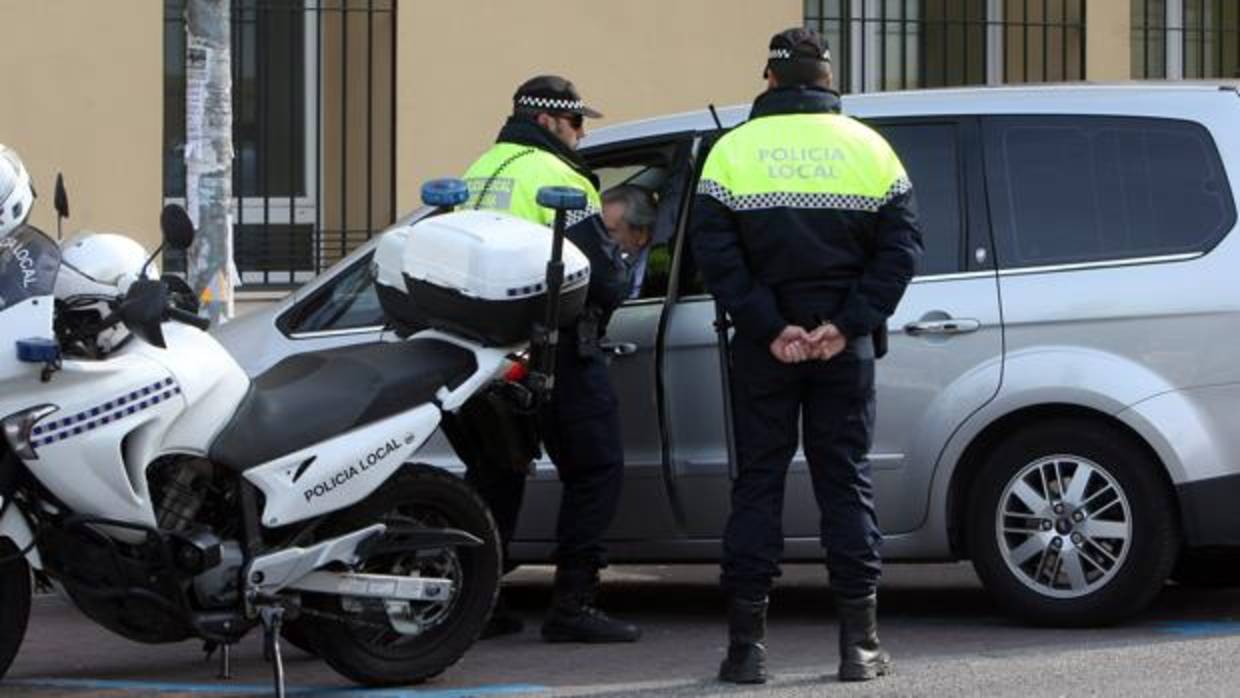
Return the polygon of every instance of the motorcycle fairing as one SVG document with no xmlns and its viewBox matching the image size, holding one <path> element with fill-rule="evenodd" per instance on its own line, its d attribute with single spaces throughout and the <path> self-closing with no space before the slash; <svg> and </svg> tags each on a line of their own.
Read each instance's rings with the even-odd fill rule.
<svg viewBox="0 0 1240 698">
<path fill-rule="evenodd" d="M 282 526 L 322 515 L 348 506 L 365 498 L 393 475 L 435 431 L 440 419 L 439 408 L 429 403 L 418 408 L 350 431 L 246 471 L 243 476 L 260 489 L 266 498 L 260 522 L 267 527 Z"/>
<path fill-rule="evenodd" d="M 496 378 L 509 364 L 509 349 L 487 347 L 437 331 L 427 330 L 408 340 L 431 339 L 450 343 L 473 352 L 476 368 L 469 377 L 455 385 L 442 385 L 435 393 L 434 400 L 414 409 L 343 433 L 246 470 L 243 476 L 264 492 L 265 506 L 261 517 L 262 525 L 270 527 L 288 525 L 354 504 L 369 495 L 402 465 L 413 460 L 414 453 L 437 429 L 443 410 L 455 411 L 484 384 Z"/>
</svg>

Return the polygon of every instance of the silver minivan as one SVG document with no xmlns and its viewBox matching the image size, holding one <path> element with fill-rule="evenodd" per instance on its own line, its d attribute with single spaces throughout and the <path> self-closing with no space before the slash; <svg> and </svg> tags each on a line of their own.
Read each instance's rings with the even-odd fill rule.
<svg viewBox="0 0 1240 698">
<path fill-rule="evenodd" d="M 1240 366 L 1231 353 L 1240 345 L 1240 243 L 1235 202 L 1240 196 L 1240 92 L 1231 82 L 978 88 L 846 96 L 844 110 L 879 130 L 899 153 L 915 185 L 926 247 L 922 266 L 890 323 L 890 352 L 878 365 L 878 421 L 872 459 L 886 559 L 911 561 L 971 559 L 986 586 L 1010 613 L 1037 624 L 1090 625 L 1118 621 L 1144 608 L 1169 576 L 1189 584 L 1240 584 Z M 602 128 L 584 141 L 582 152 L 607 187 L 626 182 L 649 187 L 660 199 L 656 241 L 648 255 L 640 291 L 616 313 L 607 336 L 613 376 L 621 400 L 627 473 L 621 509 L 607 543 L 614 562 L 709 562 L 717 559 L 729 504 L 730 475 L 714 303 L 702 286 L 685 238 L 698 170 L 721 132 L 706 110 Z M 291 353 L 384 338 L 383 320 L 369 280 L 367 245 L 281 303 L 219 328 L 216 335 L 255 374 Z M 512 553 L 518 561 L 544 561 L 552 550 L 559 490 L 552 464 L 540 461 L 530 485 Z M 784 523 L 787 560 L 820 561 L 819 520 L 804 460 L 798 453 L 788 479 Z M 461 468 L 443 438 L 421 455 L 435 466 Z M 747 106 L 719 111 L 724 129 L 745 119 Z"/>
</svg>

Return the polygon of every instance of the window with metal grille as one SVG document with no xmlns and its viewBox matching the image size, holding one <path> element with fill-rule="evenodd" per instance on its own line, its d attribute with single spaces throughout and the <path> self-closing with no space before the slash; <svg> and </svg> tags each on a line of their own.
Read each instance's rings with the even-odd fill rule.
<svg viewBox="0 0 1240 698">
<path fill-rule="evenodd" d="M 244 288 L 287 288 L 311 279 L 395 219 L 395 0 L 233 0 L 231 4 L 233 89 L 233 174 L 235 259 Z M 185 203 L 185 0 L 165 0 L 164 201 Z M 165 264 L 174 269 L 184 264 L 169 253 Z"/>
<path fill-rule="evenodd" d="M 1240 78 L 1240 3 L 1235 0 L 1133 0 L 1131 8 L 1132 16 L 1132 75 L 1139 78 L 1176 79 Z"/>
<path fill-rule="evenodd" d="M 836 85 L 843 92 L 849 93 L 946 86 L 1084 80 L 1085 71 L 1085 0 L 804 0 L 805 25 L 825 34 L 832 48 Z"/>
</svg>

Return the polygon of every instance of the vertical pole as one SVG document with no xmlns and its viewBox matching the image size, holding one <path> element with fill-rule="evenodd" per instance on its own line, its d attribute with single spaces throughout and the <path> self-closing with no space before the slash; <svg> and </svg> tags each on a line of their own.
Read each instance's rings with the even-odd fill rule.
<svg viewBox="0 0 1240 698">
<path fill-rule="evenodd" d="M 1029 19 L 1029 0 L 1023 0 L 1022 29 L 1023 36 L 1022 41 L 1023 60 L 1022 63 L 1022 83 L 1029 83 L 1029 30 L 1030 26 Z"/>
<path fill-rule="evenodd" d="M 1061 5 L 1060 27 L 1059 30 L 1061 37 L 1061 81 L 1067 81 L 1068 39 L 1068 0 L 1062 0 Z"/>
<path fill-rule="evenodd" d="M 300 157 L 304 173 L 304 134 L 299 131 L 306 129 L 304 99 L 297 99 L 300 92 L 304 92 L 304 75 L 299 78 L 297 66 L 305 60 L 299 60 L 299 51 L 303 58 L 305 52 L 304 9 L 294 5 L 288 7 L 287 25 L 289 29 L 288 43 L 289 47 L 288 64 L 288 125 L 302 124 L 302 129 L 295 129 L 285 136 L 288 146 L 287 160 L 288 192 L 288 226 L 290 246 L 290 261 L 301 259 L 301 253 L 297 242 L 300 238 L 297 216 L 297 198 L 299 187 L 296 163 Z M 296 266 L 290 263 L 290 270 L 294 278 L 290 280 L 296 283 Z M 311 276 L 317 274 L 317 270 L 311 270 Z M 306 70 L 303 64 L 301 70 Z"/>
<path fill-rule="evenodd" d="M 236 53 L 232 68 L 234 84 L 240 83 L 245 75 L 246 45 L 245 37 L 246 21 L 244 10 L 237 5 L 237 0 L 233 0 L 234 15 L 231 22 L 232 28 L 231 34 Z M 245 191 L 242 168 L 235 168 L 232 179 L 235 202 L 236 218 L 234 230 L 243 229 L 245 221 L 244 195 Z M 232 102 L 234 113 L 245 113 L 243 102 L 245 89 L 233 90 Z M 254 247 L 250 246 L 252 256 Z M 255 57 L 250 56 L 252 62 Z"/>
<path fill-rule="evenodd" d="M 262 276 L 264 284 L 270 284 L 273 264 L 276 254 L 273 250 L 273 240 L 270 232 L 274 227 L 271 220 L 269 191 L 270 183 L 270 142 L 269 93 L 271 89 L 271 63 L 274 58 L 271 38 L 273 34 L 273 8 L 263 5 L 256 5 L 253 9 L 256 69 L 255 112 L 257 123 L 256 171 L 257 177 L 255 194 L 263 200 L 262 224 L 264 232 L 264 253 Z M 292 278 L 291 264 L 285 264 L 290 282 Z"/>
<path fill-rule="evenodd" d="M 323 91 L 323 39 L 322 34 L 323 12 L 322 2 L 317 2 L 314 8 L 315 16 L 315 44 L 314 59 L 315 79 L 313 85 L 315 102 L 314 113 L 315 132 L 314 137 L 314 147 L 315 157 L 310 167 L 314 170 L 310 175 L 314 182 L 314 212 L 315 218 L 313 236 L 316 275 L 327 266 L 324 261 L 326 241 L 324 233 L 323 207 L 325 198 L 323 173 L 324 169 L 322 160 L 323 130 L 325 123 L 322 105 Z"/>
<path fill-rule="evenodd" d="M 233 316 L 232 162 L 233 158 L 230 0 L 189 0 L 186 6 L 187 50 L 186 129 L 187 200 L 189 212 L 199 231 L 189 252 L 187 264 L 191 287 L 199 296 L 214 325 Z"/>
<path fill-rule="evenodd" d="M 340 187 L 341 207 L 340 258 L 345 257 L 349 227 L 347 215 L 348 201 L 347 197 L 349 177 L 348 148 L 349 131 L 348 126 L 348 29 L 349 9 L 346 0 L 341 0 L 340 12 L 341 42 L 341 167 Z"/>
<path fill-rule="evenodd" d="M 366 73 L 367 77 L 366 96 L 366 155 L 365 159 L 366 167 L 366 211 L 365 234 L 368 240 L 371 236 L 374 228 L 372 207 L 373 197 L 373 178 L 374 156 L 373 139 L 374 101 L 373 97 L 374 67 L 373 35 L 374 19 L 374 5 L 373 0 L 368 0 L 366 13 L 367 19 L 367 58 Z"/>
<path fill-rule="evenodd" d="M 1149 39 L 1150 31 L 1150 4 L 1152 0 L 1143 0 L 1143 53 L 1144 73 L 1141 77 L 1148 80 L 1151 77 L 1150 72 L 1150 43 Z"/>
<path fill-rule="evenodd" d="M 909 89 L 909 9 L 908 0 L 905 0 L 900 6 L 900 89 Z"/>
<path fill-rule="evenodd" d="M 390 34 L 389 38 L 390 66 L 389 74 L 390 81 L 389 128 L 391 143 L 388 154 L 389 172 L 389 214 L 386 223 L 394 222 L 396 218 L 397 205 L 396 200 L 397 176 L 396 163 L 397 144 L 399 137 L 397 130 L 397 73 L 398 69 L 397 48 L 398 4 L 393 0 L 389 4 L 389 18 Z"/>
</svg>

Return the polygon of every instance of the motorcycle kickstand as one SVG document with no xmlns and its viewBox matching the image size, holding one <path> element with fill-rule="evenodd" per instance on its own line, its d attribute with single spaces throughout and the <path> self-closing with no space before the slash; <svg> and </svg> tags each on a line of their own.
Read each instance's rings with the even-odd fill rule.
<svg viewBox="0 0 1240 698">
<path fill-rule="evenodd" d="M 210 661 L 217 649 L 221 651 L 217 679 L 224 680 L 232 680 L 230 658 L 231 643 L 219 643 L 212 641 L 205 644 L 204 649 L 206 656 L 206 660 Z"/>
<path fill-rule="evenodd" d="M 272 606 L 264 606 L 259 609 L 264 632 L 264 658 L 273 664 L 273 678 L 276 698 L 285 698 L 285 685 L 284 672 L 280 648 L 281 629 L 285 610 L 283 606 L 276 605 Z"/>
</svg>

